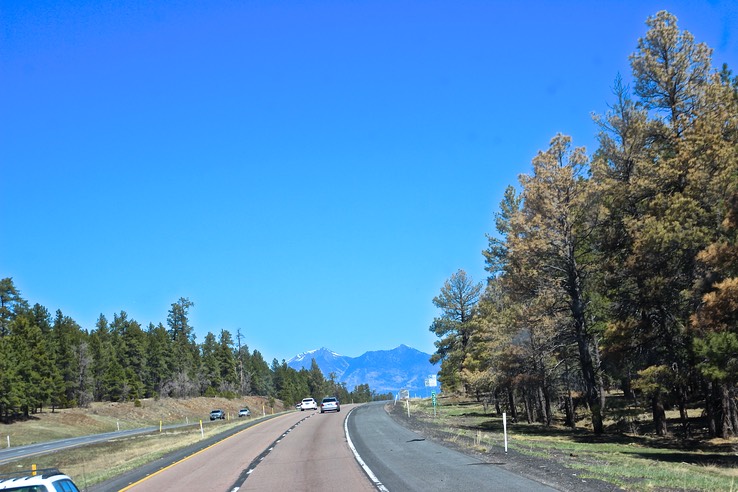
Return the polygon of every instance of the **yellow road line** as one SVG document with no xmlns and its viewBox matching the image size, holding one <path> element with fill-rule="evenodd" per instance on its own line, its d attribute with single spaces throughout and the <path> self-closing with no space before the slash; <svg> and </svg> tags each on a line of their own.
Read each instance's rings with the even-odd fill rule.
<svg viewBox="0 0 738 492">
<path fill-rule="evenodd" d="M 272 419 L 267 419 L 260 422 L 255 423 L 231 435 L 196 452 L 180 460 L 170 464 L 143 478 L 119 490 L 119 492 L 124 492 L 167 470 L 215 446 L 225 441 L 238 435 L 243 432 L 247 431 Z"/>
</svg>

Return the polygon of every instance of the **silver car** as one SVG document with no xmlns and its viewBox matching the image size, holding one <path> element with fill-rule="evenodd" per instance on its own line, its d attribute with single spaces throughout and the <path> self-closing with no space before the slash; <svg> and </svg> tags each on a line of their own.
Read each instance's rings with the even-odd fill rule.
<svg viewBox="0 0 738 492">
<path fill-rule="evenodd" d="M 327 397 L 322 400 L 320 407 L 320 413 L 324 413 L 330 411 L 340 412 L 340 404 L 336 397 Z"/>
</svg>

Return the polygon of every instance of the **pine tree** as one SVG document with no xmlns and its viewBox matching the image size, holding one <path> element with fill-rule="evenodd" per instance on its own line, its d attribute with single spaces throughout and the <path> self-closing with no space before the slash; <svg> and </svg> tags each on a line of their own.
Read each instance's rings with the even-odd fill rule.
<svg viewBox="0 0 738 492">
<path fill-rule="evenodd" d="M 27 306 L 27 302 L 21 296 L 14 284 L 11 277 L 0 279 L 0 338 L 9 334 L 9 324 L 15 317 L 18 312 L 24 310 Z"/>
<path fill-rule="evenodd" d="M 171 359 L 171 340 L 164 325 L 160 323 L 157 325 L 149 324 L 147 332 L 146 370 L 146 375 L 145 382 L 147 396 L 171 396 L 169 395 L 162 395 L 163 387 L 168 383 L 172 381 L 173 363 Z"/>
<path fill-rule="evenodd" d="M 598 223 L 598 190 L 586 177 L 588 162 L 584 149 L 571 147 L 571 137 L 558 135 L 552 139 L 549 149 L 538 154 L 533 161 L 533 174 L 520 176 L 522 208 L 510 221 L 511 232 L 507 235 L 506 276 L 516 305 L 527 299 L 532 300 L 541 310 L 542 315 L 565 315 L 570 322 L 558 323 L 554 320 L 546 320 L 562 330 L 560 337 L 571 340 L 577 348 L 585 396 L 590 408 L 593 428 L 596 434 L 603 432 L 602 414 L 604 397 L 599 369 L 599 357 L 596 328 L 591 308 L 592 276 L 599 262 L 592 238 Z M 530 322 L 543 326 L 540 318 Z"/>
<path fill-rule="evenodd" d="M 90 368 L 92 383 L 92 392 L 94 401 L 101 401 L 107 396 L 108 392 L 106 385 L 106 376 L 113 357 L 113 350 L 109 326 L 108 322 L 104 315 L 100 314 L 96 323 L 96 327 L 90 335 L 90 354 L 92 359 Z"/>
<path fill-rule="evenodd" d="M 433 299 L 433 303 L 441 312 L 441 316 L 434 319 L 430 329 L 439 339 L 434 344 L 437 350 L 429 360 L 433 363 L 441 362 L 440 378 L 442 383 L 450 390 L 470 388 L 463 388 L 461 374 L 464 369 L 464 361 L 472 348 L 470 342 L 476 325 L 472 323 L 482 287 L 482 283 L 475 283 L 463 270 L 459 270 L 445 281 L 440 294 Z"/>
<path fill-rule="evenodd" d="M 200 371 L 200 354 L 195 341 L 194 329 L 189 324 L 188 314 L 190 308 L 195 304 L 187 298 L 181 298 L 176 302 L 172 304 L 168 316 L 167 321 L 172 342 L 172 360 L 174 364 L 173 379 L 171 385 L 175 394 L 181 396 L 193 396 L 199 392 L 197 383 Z"/>
<path fill-rule="evenodd" d="M 673 395 L 678 401 L 685 429 L 688 422 L 686 406 L 694 364 L 692 334 L 686 328 L 697 303 L 685 293 L 693 290 L 698 272 L 697 253 L 713 240 L 718 227 L 719 205 L 723 202 L 726 172 L 730 172 L 730 156 L 735 154 L 735 140 L 726 139 L 726 131 L 734 134 L 731 113 L 724 102 L 732 99 L 719 96 L 721 87 L 710 67 L 711 50 L 704 45 L 695 43 L 691 34 L 679 30 L 674 16 L 666 12 L 660 12 L 646 22 L 650 28 L 631 58 L 637 100 L 632 102 L 619 80 L 616 86 L 617 102 L 611 112 L 602 120 L 601 145 L 593 167 L 595 180 L 601 185 L 607 212 L 600 237 L 609 296 L 612 301 L 612 320 L 606 332 L 607 359 L 616 360 L 625 380 L 637 372 L 641 378 L 663 377 L 663 367 L 671 367 L 675 391 L 670 394 L 660 391 L 651 392 L 652 398 L 664 399 Z M 665 402 L 653 402 L 655 425 L 660 434 L 668 433 L 661 409 Z M 652 384 L 646 380 L 636 385 Z"/>
<path fill-rule="evenodd" d="M 239 380 L 236 367 L 236 361 L 233 344 L 233 340 L 229 331 L 225 330 L 221 330 L 216 351 L 220 382 L 219 390 L 224 393 L 229 394 L 235 394 L 238 388 Z"/>
<path fill-rule="evenodd" d="M 206 396 L 216 396 L 221 383 L 220 375 L 220 371 L 217 354 L 217 343 L 214 335 L 209 331 L 201 345 L 202 375 L 201 379 L 203 386 L 200 391 Z"/>
</svg>

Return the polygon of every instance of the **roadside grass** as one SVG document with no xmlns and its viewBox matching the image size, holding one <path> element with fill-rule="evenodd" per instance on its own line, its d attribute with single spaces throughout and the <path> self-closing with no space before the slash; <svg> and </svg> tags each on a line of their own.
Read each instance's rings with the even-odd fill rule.
<svg viewBox="0 0 738 492">
<path fill-rule="evenodd" d="M 554 461 L 573 470 L 581 479 L 598 479 L 631 491 L 721 491 L 738 492 L 738 440 L 660 438 L 643 434 L 635 435 L 619 432 L 596 436 L 581 423 L 575 430 L 558 425 L 547 427 L 539 424 L 515 423 L 507 422 L 508 449 L 527 455 Z M 434 412 L 430 400 L 412 400 L 410 406 L 412 416 L 432 426 L 442 439 L 483 455 L 504 453 L 504 439 L 502 419 L 475 402 L 461 401 L 440 401 Z M 631 422 L 646 422 L 645 418 L 640 419 L 633 410 L 629 408 Z M 643 424 L 638 427 L 642 431 L 646 428 Z M 618 428 L 614 420 L 611 425 Z"/>
<path fill-rule="evenodd" d="M 0 447 L 7 447 L 8 443 L 13 447 L 92 434 L 147 427 L 157 427 L 161 425 L 196 423 L 201 419 L 208 421 L 210 410 L 218 408 L 223 409 L 229 417 L 236 417 L 240 408 L 247 405 L 256 415 L 284 410 L 280 404 L 274 408 L 264 407 L 264 399 L 259 397 L 246 397 L 235 400 L 217 397 L 198 397 L 200 398 L 176 399 L 169 398 L 140 400 L 137 406 L 132 402 L 94 402 L 87 408 L 74 408 L 51 411 L 47 409 L 37 414 L 32 414 L 28 419 L 16 421 L 11 424 L 0 424 Z"/>
<path fill-rule="evenodd" d="M 162 457 L 168 453 L 175 451 L 244 424 L 243 421 L 234 420 L 223 423 L 218 422 L 204 426 L 202 435 L 199 424 L 170 430 L 123 438 L 85 446 L 68 448 L 62 451 L 31 457 L 0 466 L 0 474 L 16 472 L 20 470 L 30 470 L 33 464 L 38 468 L 56 468 L 73 477 L 78 486 L 83 489 L 87 487 L 114 477 Z"/>
</svg>

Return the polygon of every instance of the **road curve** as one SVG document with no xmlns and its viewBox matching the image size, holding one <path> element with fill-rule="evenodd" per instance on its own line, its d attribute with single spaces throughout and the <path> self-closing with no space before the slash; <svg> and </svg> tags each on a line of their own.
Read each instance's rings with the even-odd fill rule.
<svg viewBox="0 0 738 492">
<path fill-rule="evenodd" d="M 470 490 L 503 490 L 509 492 L 539 492 L 556 490 L 540 483 L 520 476 L 502 468 L 505 464 L 485 462 L 426 440 L 420 435 L 396 423 L 385 411 L 383 401 L 358 406 L 352 413 L 347 423 L 350 438 L 362 459 L 386 490 L 390 492 L 436 492 Z"/>
</svg>

